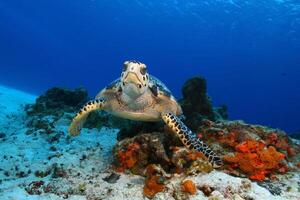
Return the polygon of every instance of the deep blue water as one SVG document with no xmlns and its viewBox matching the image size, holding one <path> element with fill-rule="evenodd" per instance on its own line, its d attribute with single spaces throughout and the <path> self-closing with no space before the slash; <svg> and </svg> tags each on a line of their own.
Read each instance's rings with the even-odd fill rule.
<svg viewBox="0 0 300 200">
<path fill-rule="evenodd" d="M 192 76 L 201 75 L 207 78 L 209 94 L 212 98 L 215 105 L 228 104 L 230 119 L 241 119 L 251 123 L 258 123 L 280 128 L 290 132 L 300 130 L 300 2 L 295 0 L 210 0 L 206 1 L 198 0 L 92 0 L 1 0 L 0 5 L 0 83 L 38 94 L 53 86 L 73 87 L 82 86 L 87 87 L 91 95 L 95 95 L 97 91 L 119 76 L 122 64 L 126 60 L 137 59 L 147 64 L 150 73 L 158 77 L 179 97 L 181 87 L 185 80 Z"/>
</svg>

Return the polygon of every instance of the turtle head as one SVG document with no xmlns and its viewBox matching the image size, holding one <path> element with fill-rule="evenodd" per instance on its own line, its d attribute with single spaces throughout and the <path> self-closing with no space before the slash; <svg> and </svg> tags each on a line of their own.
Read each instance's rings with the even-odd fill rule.
<svg viewBox="0 0 300 200">
<path fill-rule="evenodd" d="M 135 98 L 143 94 L 148 89 L 149 79 L 149 74 L 147 73 L 147 69 L 146 65 L 140 62 L 136 61 L 125 61 L 123 66 L 123 70 L 121 76 L 121 86 L 123 91 L 129 96 L 133 98 Z"/>
</svg>

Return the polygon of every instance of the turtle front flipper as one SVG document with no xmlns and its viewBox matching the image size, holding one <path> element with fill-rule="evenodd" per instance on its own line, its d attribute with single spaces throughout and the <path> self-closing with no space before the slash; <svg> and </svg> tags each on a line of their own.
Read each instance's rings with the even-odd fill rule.
<svg viewBox="0 0 300 200">
<path fill-rule="evenodd" d="M 69 132 L 71 136 L 74 136 L 79 135 L 84 123 L 90 112 L 97 110 L 102 109 L 107 105 L 107 101 L 105 99 L 101 98 L 93 100 L 92 100 L 86 103 L 80 110 L 73 119 L 71 124 L 69 128 Z"/>
<path fill-rule="evenodd" d="M 190 149 L 193 149 L 202 153 L 207 157 L 212 166 L 216 168 L 220 167 L 224 164 L 223 163 L 220 157 L 215 154 L 209 147 L 207 144 L 206 144 L 196 136 L 196 134 L 191 131 L 177 116 L 172 113 L 168 112 L 162 114 L 162 118 L 165 123 L 176 133 L 184 145 Z"/>
</svg>

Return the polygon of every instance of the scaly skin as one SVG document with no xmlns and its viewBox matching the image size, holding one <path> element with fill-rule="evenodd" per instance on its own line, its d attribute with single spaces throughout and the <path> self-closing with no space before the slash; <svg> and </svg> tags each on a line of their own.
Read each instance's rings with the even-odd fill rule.
<svg viewBox="0 0 300 200">
<path fill-rule="evenodd" d="M 218 156 L 211 150 L 207 144 L 206 144 L 196 136 L 196 134 L 191 131 L 178 117 L 171 113 L 165 113 L 161 115 L 163 120 L 172 130 L 172 131 L 176 133 L 184 145 L 190 149 L 195 150 L 201 152 L 207 157 L 209 162 L 213 165 L 214 168 L 218 168 L 222 166 L 224 164 L 223 163 L 219 156 Z"/>
</svg>

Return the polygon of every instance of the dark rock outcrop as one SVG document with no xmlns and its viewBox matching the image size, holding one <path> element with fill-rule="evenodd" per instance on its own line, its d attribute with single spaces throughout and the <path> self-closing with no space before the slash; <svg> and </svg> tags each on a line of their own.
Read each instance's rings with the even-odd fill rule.
<svg viewBox="0 0 300 200">
<path fill-rule="evenodd" d="M 31 105 L 27 105 L 26 107 L 26 111 L 29 116 L 38 115 L 43 116 L 50 115 L 59 116 L 63 115 L 64 112 L 75 112 L 83 105 L 88 101 L 88 94 L 86 90 L 82 88 L 78 88 L 74 90 L 71 90 L 55 87 L 48 90 L 44 94 L 37 98 L 36 103 Z"/>
<path fill-rule="evenodd" d="M 207 92 L 206 81 L 204 78 L 200 77 L 196 77 L 190 79 L 186 81 L 182 88 L 182 92 L 183 98 L 181 101 L 181 105 L 184 113 L 187 114 L 191 114 L 191 115 L 196 113 L 201 115 L 209 119 L 214 119 L 213 107 L 210 99 L 207 95 Z"/>
<path fill-rule="evenodd" d="M 186 81 L 182 89 L 183 98 L 179 101 L 183 110 L 183 112 L 186 118 L 185 123 L 194 131 L 195 131 L 203 119 L 207 119 L 213 121 L 224 119 L 228 118 L 227 110 L 227 106 L 222 106 L 218 108 L 214 108 L 210 98 L 207 94 L 207 89 L 206 80 L 201 77 L 195 77 Z"/>
<path fill-rule="evenodd" d="M 299 131 L 292 133 L 289 135 L 290 137 L 295 139 L 300 140 L 300 129 Z"/>
</svg>

